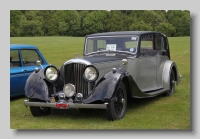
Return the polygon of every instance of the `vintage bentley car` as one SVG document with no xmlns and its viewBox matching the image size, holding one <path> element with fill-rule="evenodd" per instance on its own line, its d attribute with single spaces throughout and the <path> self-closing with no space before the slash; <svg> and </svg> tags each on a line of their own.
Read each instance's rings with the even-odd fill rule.
<svg viewBox="0 0 200 139">
<path fill-rule="evenodd" d="M 25 94 L 25 92 L 24 90 L 26 81 L 29 76 L 35 69 L 36 68 L 44 68 L 49 65 L 48 64 L 47 62 L 40 51 L 36 46 L 23 44 L 10 44 L 10 98 L 16 97 L 17 96 L 21 96 Z M 42 66 L 37 67 L 36 62 L 39 60 L 42 65 Z"/>
<path fill-rule="evenodd" d="M 55 65 L 50 65 L 43 70 L 37 69 L 30 75 L 26 83 L 25 90 L 25 94 L 28 99 L 23 101 L 25 106 L 30 106 L 30 111 L 34 117 L 50 114 L 52 109 L 78 109 L 82 108 L 101 109 L 106 109 L 108 120 L 117 120 L 124 117 L 127 107 L 127 98 L 132 97 L 137 98 L 153 97 L 164 93 L 167 97 L 175 93 L 175 85 L 179 85 L 181 76 L 175 63 L 170 58 L 170 51 L 167 36 L 159 32 L 147 31 L 124 31 L 122 32 L 112 32 L 87 35 L 85 40 L 83 56 L 82 58 L 75 58 L 67 61 L 58 69 Z"/>
</svg>

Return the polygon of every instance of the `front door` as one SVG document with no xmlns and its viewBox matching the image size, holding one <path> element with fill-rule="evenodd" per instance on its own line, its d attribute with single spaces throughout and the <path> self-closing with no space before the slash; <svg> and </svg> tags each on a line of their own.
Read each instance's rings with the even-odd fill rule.
<svg viewBox="0 0 200 139">
<path fill-rule="evenodd" d="M 137 68 L 138 73 L 136 79 L 137 84 L 141 91 L 146 92 L 150 91 L 157 90 L 157 58 L 154 43 L 154 36 L 152 35 L 145 35 L 147 36 L 142 36 L 139 50 L 140 52 L 140 54 L 137 61 Z"/>
</svg>

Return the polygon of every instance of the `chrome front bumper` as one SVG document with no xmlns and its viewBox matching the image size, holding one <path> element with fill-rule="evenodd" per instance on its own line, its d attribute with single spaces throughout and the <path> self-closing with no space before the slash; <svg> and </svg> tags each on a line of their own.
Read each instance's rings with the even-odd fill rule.
<svg viewBox="0 0 200 139">
<path fill-rule="evenodd" d="M 29 102 L 28 100 L 24 100 L 24 105 L 27 106 L 31 106 L 44 107 L 48 107 L 62 109 L 75 109 L 82 108 L 101 109 L 107 109 L 107 107 L 108 103 L 100 104 L 86 104 L 70 103 L 55 103 L 57 102 L 53 103 L 37 102 Z"/>
</svg>

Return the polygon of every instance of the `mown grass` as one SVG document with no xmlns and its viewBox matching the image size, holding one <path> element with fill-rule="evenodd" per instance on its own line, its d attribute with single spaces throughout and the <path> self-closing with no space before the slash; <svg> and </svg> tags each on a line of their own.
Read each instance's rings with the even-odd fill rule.
<svg viewBox="0 0 200 139">
<path fill-rule="evenodd" d="M 172 130 L 176 129 L 181 130 L 187 130 L 191 129 L 191 123 L 190 119 L 191 113 L 190 100 L 191 96 L 190 87 L 190 37 L 176 37 L 172 38 L 170 37 L 169 39 L 171 55 L 171 59 L 176 62 L 180 73 L 183 77 L 179 86 L 176 86 L 176 91 L 174 95 L 170 97 L 160 96 L 154 98 L 136 99 L 132 99 L 128 102 L 128 106 L 126 114 L 124 118 L 120 120 L 112 122 L 107 120 L 105 110 L 93 110 L 83 109 L 79 111 L 69 111 L 63 112 L 58 114 L 54 111 L 51 115 L 43 117 L 36 118 L 32 116 L 28 107 L 24 107 L 23 100 L 26 99 L 24 96 L 12 99 L 10 99 L 10 128 L 13 129 L 104 129 L 126 129 L 124 130 L 130 129 L 134 130 L 139 129 L 149 129 L 153 130 L 162 129 Z M 81 58 L 83 50 L 84 38 L 82 37 L 10 37 L 10 43 L 31 44 L 38 46 L 38 47 L 48 62 L 57 66 L 60 67 L 63 62 L 72 58 L 77 52 Z"/>
</svg>

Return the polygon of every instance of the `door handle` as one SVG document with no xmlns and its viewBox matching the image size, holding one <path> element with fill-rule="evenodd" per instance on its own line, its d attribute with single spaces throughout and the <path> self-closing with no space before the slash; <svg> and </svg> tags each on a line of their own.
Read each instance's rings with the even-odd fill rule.
<svg viewBox="0 0 200 139">
<path fill-rule="evenodd" d="M 22 72 L 24 72 L 28 71 L 28 69 L 23 69 Z"/>
</svg>

